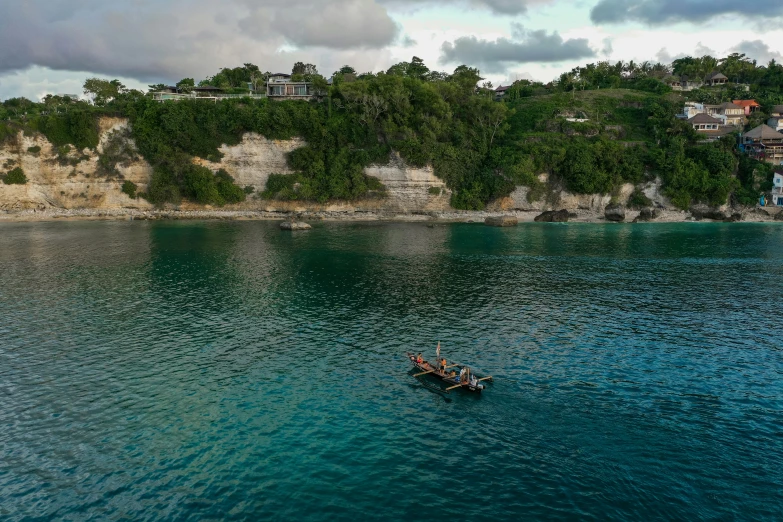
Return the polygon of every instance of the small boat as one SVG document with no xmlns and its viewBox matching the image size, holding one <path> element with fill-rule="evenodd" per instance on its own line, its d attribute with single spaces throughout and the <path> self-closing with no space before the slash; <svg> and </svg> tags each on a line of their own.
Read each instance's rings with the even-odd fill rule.
<svg viewBox="0 0 783 522">
<path fill-rule="evenodd" d="M 482 381 L 492 381 L 492 376 L 480 378 L 477 374 L 475 382 L 466 379 L 466 382 L 460 382 L 459 371 L 456 376 L 451 376 L 446 372 L 439 369 L 437 365 L 424 360 L 419 364 L 416 354 L 406 353 L 413 366 L 422 371 L 415 376 L 431 375 L 450 385 L 445 391 L 449 391 L 458 388 L 477 393 L 480 393 L 486 388 Z M 469 370 L 466 366 L 454 364 L 446 368 L 457 368 L 461 371 L 464 367 Z"/>
</svg>

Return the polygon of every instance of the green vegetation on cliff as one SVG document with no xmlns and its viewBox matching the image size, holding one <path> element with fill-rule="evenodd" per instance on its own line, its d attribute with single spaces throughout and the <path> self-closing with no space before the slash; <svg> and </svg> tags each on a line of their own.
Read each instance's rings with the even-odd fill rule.
<svg viewBox="0 0 783 522">
<path fill-rule="evenodd" d="M 419 58 L 395 65 L 385 72 L 358 74 L 348 65 L 336 73 L 330 86 L 311 64 L 295 64 L 293 75 L 312 82 L 316 96 L 312 101 L 276 101 L 246 97 L 213 103 L 197 100 L 160 103 L 115 81 L 87 80 L 84 91 L 95 101 L 94 105 L 49 95 L 40 105 L 22 99 L 6 100 L 0 110 L 0 141 L 19 131 L 43 133 L 56 147 L 96 148 L 98 141 L 97 118 L 103 114 L 129 117 L 137 150 L 153 167 L 153 177 L 144 197 L 158 205 L 185 199 L 212 205 L 240 202 L 248 195 L 226 173 L 194 164 L 194 156 L 214 162 L 221 160 L 220 146 L 238 144 L 247 131 L 273 139 L 303 138 L 306 145 L 289 153 L 288 164 L 295 174 L 270 176 L 267 186 L 258 188 L 263 198 L 322 202 L 383 196 L 383 188 L 377 180 L 364 174 L 365 166 L 386 163 L 394 150 L 411 166 L 430 166 L 452 191 L 452 206 L 463 209 L 481 209 L 490 201 L 507 195 L 518 185 L 530 185 L 532 198 L 545 192 L 537 174 L 548 172 L 550 183 L 576 193 L 615 193 L 623 182 L 638 184 L 660 176 L 665 193 L 682 209 L 696 202 L 723 204 L 732 193 L 738 202 L 751 203 L 771 178 L 771 169 L 738 153 L 734 136 L 706 145 L 687 123 L 676 118 L 684 100 L 667 86 L 663 76 L 726 68 L 753 83 L 748 92 L 734 87 L 704 90 L 696 95 L 717 100 L 757 97 L 768 111 L 770 104 L 783 102 L 783 89 L 775 81 L 783 69 L 773 62 L 764 67 L 733 55 L 721 61 L 700 59 L 675 61 L 674 70 L 660 64 L 590 64 L 562 75 L 555 84 L 516 81 L 498 103 L 490 86 L 475 87 L 481 80 L 478 70 L 462 65 L 450 74 L 430 70 Z M 255 65 L 245 64 L 201 81 L 238 93 L 247 92 L 247 83 L 258 87 L 266 76 Z M 101 158 L 101 173 L 118 176 L 116 165 L 136 153 L 109 142 Z M 177 85 L 185 92 L 197 85 L 193 79 L 184 79 Z M 640 192 L 633 205 L 645 203 Z"/>
<path fill-rule="evenodd" d="M 26 184 L 27 180 L 26 176 L 23 171 L 20 167 L 16 167 L 8 172 L 5 176 L 2 176 L 2 180 L 4 183 L 9 185 L 14 184 Z"/>
</svg>

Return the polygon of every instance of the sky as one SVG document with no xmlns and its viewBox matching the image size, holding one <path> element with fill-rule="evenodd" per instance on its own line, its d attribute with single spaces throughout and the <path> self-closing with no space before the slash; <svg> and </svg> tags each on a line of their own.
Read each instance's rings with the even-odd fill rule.
<svg viewBox="0 0 783 522">
<path fill-rule="evenodd" d="M 235 67 L 251 61 L 265 71 L 289 73 L 294 62 L 314 63 L 327 78 L 343 65 L 350 65 L 360 72 L 379 71 L 417 55 L 432 69 L 450 72 L 461 63 L 479 68 L 483 76 L 498 87 L 522 78 L 548 82 L 578 65 L 598 61 L 660 61 L 667 63 L 681 56 L 724 55 L 737 51 L 766 64 L 770 59 L 783 60 L 783 0 L 755 0 L 751 5 L 735 0 L 125 0 L 0 0 L 0 99 L 22 96 L 36 101 L 48 94 L 81 94 L 83 82 L 88 77 L 119 79 L 128 87 L 146 90 L 147 84 L 174 83 L 187 76 L 199 80 L 215 74 L 223 67 Z"/>
</svg>

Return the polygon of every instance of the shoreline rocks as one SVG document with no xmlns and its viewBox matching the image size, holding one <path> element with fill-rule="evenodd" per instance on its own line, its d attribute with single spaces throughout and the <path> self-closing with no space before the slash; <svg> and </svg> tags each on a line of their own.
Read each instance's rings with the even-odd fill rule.
<svg viewBox="0 0 783 522">
<path fill-rule="evenodd" d="M 605 208 L 604 213 L 605 218 L 609 221 L 616 222 L 624 222 L 626 217 L 625 208 L 619 205 L 610 205 Z"/>
<path fill-rule="evenodd" d="M 517 226 L 519 222 L 517 217 L 513 216 L 499 216 L 495 217 L 487 217 L 484 222 L 486 226 L 501 227 L 510 227 Z"/>
<path fill-rule="evenodd" d="M 296 231 L 304 230 L 308 230 L 312 228 L 309 224 L 304 222 L 298 221 L 285 221 L 280 224 L 281 230 Z"/>
<path fill-rule="evenodd" d="M 409 223 L 418 222 L 441 223 L 485 223 L 486 218 L 507 216 L 516 218 L 519 223 L 542 222 L 607 223 L 603 212 L 588 211 L 583 209 L 550 211 L 507 211 L 500 213 L 481 211 L 460 211 L 417 213 L 361 210 L 357 209 L 303 210 L 294 214 L 289 211 L 270 209 L 255 210 L 238 208 L 230 209 L 160 209 L 118 208 L 97 210 L 80 208 L 70 209 L 48 207 L 44 209 L 0 209 L 0 222 L 27 222 L 93 220 L 255 220 L 279 223 L 283 221 L 312 223 L 316 221 L 371 222 L 386 222 Z M 783 219 L 783 207 L 735 207 L 725 213 L 733 222 L 741 216 L 742 222 L 773 222 L 780 223 Z M 636 222 L 642 222 L 651 214 L 655 223 L 666 223 L 696 221 L 689 212 L 650 208 L 648 212 L 626 211 L 626 222 L 640 215 Z"/>
<path fill-rule="evenodd" d="M 658 218 L 661 212 L 658 209 L 650 207 L 644 207 L 640 212 L 638 216 L 635 220 L 635 222 L 649 222 L 654 220 Z"/>
<path fill-rule="evenodd" d="M 698 204 L 690 207 L 689 211 L 694 219 L 698 220 L 707 219 L 715 221 L 725 221 L 731 217 L 721 210 L 713 208 L 703 204 Z"/>
<path fill-rule="evenodd" d="M 568 222 L 570 215 L 568 211 L 563 209 L 564 210 L 552 211 L 546 211 L 539 215 L 533 220 L 536 222 Z"/>
</svg>

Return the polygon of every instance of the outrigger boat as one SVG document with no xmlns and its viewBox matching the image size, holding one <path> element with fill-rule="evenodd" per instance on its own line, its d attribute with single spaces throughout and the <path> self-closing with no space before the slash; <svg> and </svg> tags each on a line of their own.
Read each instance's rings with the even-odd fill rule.
<svg viewBox="0 0 783 522">
<path fill-rule="evenodd" d="M 437 364 L 433 364 L 425 360 L 418 362 L 416 354 L 406 353 L 414 367 L 422 371 L 414 376 L 417 377 L 427 375 L 431 375 L 450 385 L 452 385 L 444 390 L 448 392 L 454 389 L 460 388 L 471 392 L 480 393 L 486 388 L 482 381 L 493 381 L 491 376 L 479 378 L 479 375 L 473 375 L 474 379 L 467 377 L 464 382 L 460 382 L 460 375 L 463 369 L 468 370 L 463 374 L 470 377 L 471 373 L 467 366 L 457 364 L 453 364 L 446 367 L 446 370 L 454 368 L 458 368 L 459 372 L 455 371 L 456 375 L 452 376 L 447 371 L 441 370 Z"/>
</svg>

